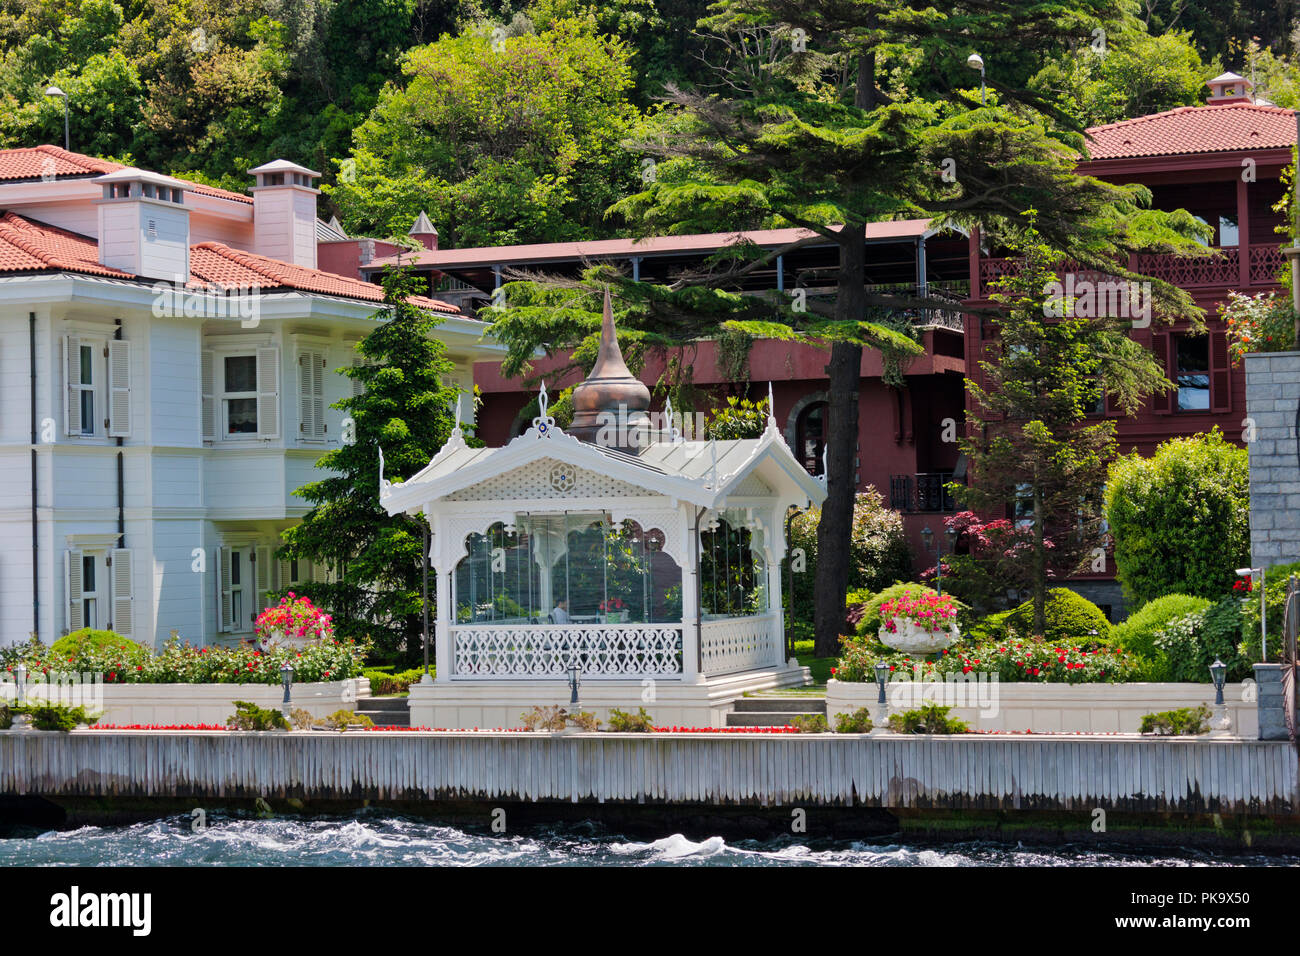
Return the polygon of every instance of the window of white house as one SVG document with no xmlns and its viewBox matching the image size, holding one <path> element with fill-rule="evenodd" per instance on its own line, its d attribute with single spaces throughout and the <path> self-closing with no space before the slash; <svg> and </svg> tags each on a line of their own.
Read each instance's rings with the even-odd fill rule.
<svg viewBox="0 0 1300 956">
<path fill-rule="evenodd" d="M 1239 245 L 1239 229 L 1235 219 L 1221 215 L 1219 219 L 1218 240 L 1218 247 L 1234 247 Z"/>
<path fill-rule="evenodd" d="M 76 386 L 79 396 L 80 414 L 82 433 L 87 435 L 94 434 L 95 415 L 94 398 L 95 377 L 94 372 L 94 346 L 84 344 L 79 346 L 79 375 Z"/>
<path fill-rule="evenodd" d="M 257 358 L 256 354 L 227 355 L 223 359 L 223 391 L 221 400 L 225 434 L 229 436 L 256 435 L 258 430 Z"/>
<path fill-rule="evenodd" d="M 1181 412 L 1208 411 L 1210 407 L 1210 361 L 1208 337 L 1203 335 L 1175 335 L 1175 370 L 1174 381 L 1177 386 L 1177 410 Z"/>
<path fill-rule="evenodd" d="M 99 616 L 99 610 L 102 605 L 99 587 L 99 577 L 96 573 L 96 557 L 91 554 L 83 554 L 81 558 L 82 576 L 81 600 L 82 606 L 82 626 L 90 628 L 98 628 L 102 625 Z"/>
</svg>

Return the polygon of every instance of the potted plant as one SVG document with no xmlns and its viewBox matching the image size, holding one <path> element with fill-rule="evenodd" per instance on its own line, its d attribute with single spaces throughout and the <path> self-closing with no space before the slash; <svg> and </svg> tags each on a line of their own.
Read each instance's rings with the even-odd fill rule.
<svg viewBox="0 0 1300 956">
<path fill-rule="evenodd" d="M 883 622 L 878 632 L 880 642 L 897 650 L 915 654 L 928 654 L 937 652 L 957 641 L 960 635 L 956 622 L 957 610 L 951 596 L 925 591 L 904 590 L 897 598 L 884 602 L 880 609 Z"/>
<path fill-rule="evenodd" d="M 263 640 L 268 648 L 280 646 L 303 647 L 319 639 L 333 637 L 332 616 L 314 606 L 308 597 L 289 592 L 278 605 L 266 609 L 257 616 L 255 623 L 256 632 Z"/>
<path fill-rule="evenodd" d="M 599 603 L 598 608 L 602 613 L 606 624 L 627 622 L 628 612 L 625 604 L 620 598 L 610 598 Z"/>
</svg>

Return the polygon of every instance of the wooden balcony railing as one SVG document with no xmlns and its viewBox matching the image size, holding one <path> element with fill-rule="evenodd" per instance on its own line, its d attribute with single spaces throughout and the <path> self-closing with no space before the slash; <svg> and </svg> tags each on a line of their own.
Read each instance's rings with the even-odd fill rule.
<svg viewBox="0 0 1300 956">
<path fill-rule="evenodd" d="M 1243 282 L 1239 247 L 1217 249 L 1220 255 L 1213 257 L 1183 257 L 1170 254 L 1140 254 L 1133 257 L 1131 268 L 1138 273 L 1168 282 L 1183 289 L 1212 288 L 1241 289 Z M 1284 264 L 1284 258 L 1279 248 L 1273 245 L 1253 245 L 1247 248 L 1247 287 L 1264 287 L 1278 284 L 1277 274 Z M 986 297 L 991 293 L 990 284 L 1002 276 L 1014 274 L 1019 270 L 1019 260 L 1014 258 L 982 258 L 979 263 L 979 288 L 977 297 Z M 1096 280 L 1101 274 L 1094 272 L 1078 272 L 1078 278 Z"/>
</svg>

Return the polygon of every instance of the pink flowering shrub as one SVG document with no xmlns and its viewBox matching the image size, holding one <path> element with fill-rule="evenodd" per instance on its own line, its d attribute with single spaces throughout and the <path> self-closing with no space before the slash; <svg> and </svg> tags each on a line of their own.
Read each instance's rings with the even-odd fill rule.
<svg viewBox="0 0 1300 956">
<path fill-rule="evenodd" d="M 294 592 L 289 592 L 279 605 L 266 609 L 257 616 L 255 626 L 257 634 L 264 639 L 277 632 L 289 637 L 317 639 L 333 639 L 333 626 L 331 616 L 313 605 L 307 596 L 298 597 Z"/>
</svg>

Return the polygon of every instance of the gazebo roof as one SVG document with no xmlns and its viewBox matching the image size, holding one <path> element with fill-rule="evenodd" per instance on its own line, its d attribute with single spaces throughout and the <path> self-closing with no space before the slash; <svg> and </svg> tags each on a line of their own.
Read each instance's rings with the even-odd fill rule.
<svg viewBox="0 0 1300 956">
<path fill-rule="evenodd" d="M 505 446 L 494 448 L 469 448 L 458 425 L 449 441 L 427 466 L 407 481 L 382 488 L 381 501 L 389 513 L 419 510 L 423 505 L 456 495 L 457 500 L 493 479 L 546 460 L 568 464 L 645 491 L 714 510 L 734 498 L 764 498 L 795 506 L 820 505 L 825 497 L 825 486 L 802 467 L 784 441 L 772 417 L 760 438 L 719 441 L 687 441 L 676 439 L 654 441 L 633 453 L 579 440 L 546 420 L 544 412 L 531 428 Z M 533 497 L 521 491 L 517 498 Z M 753 475 L 760 483 L 746 482 Z M 502 497 L 485 489 L 484 494 Z"/>
</svg>

